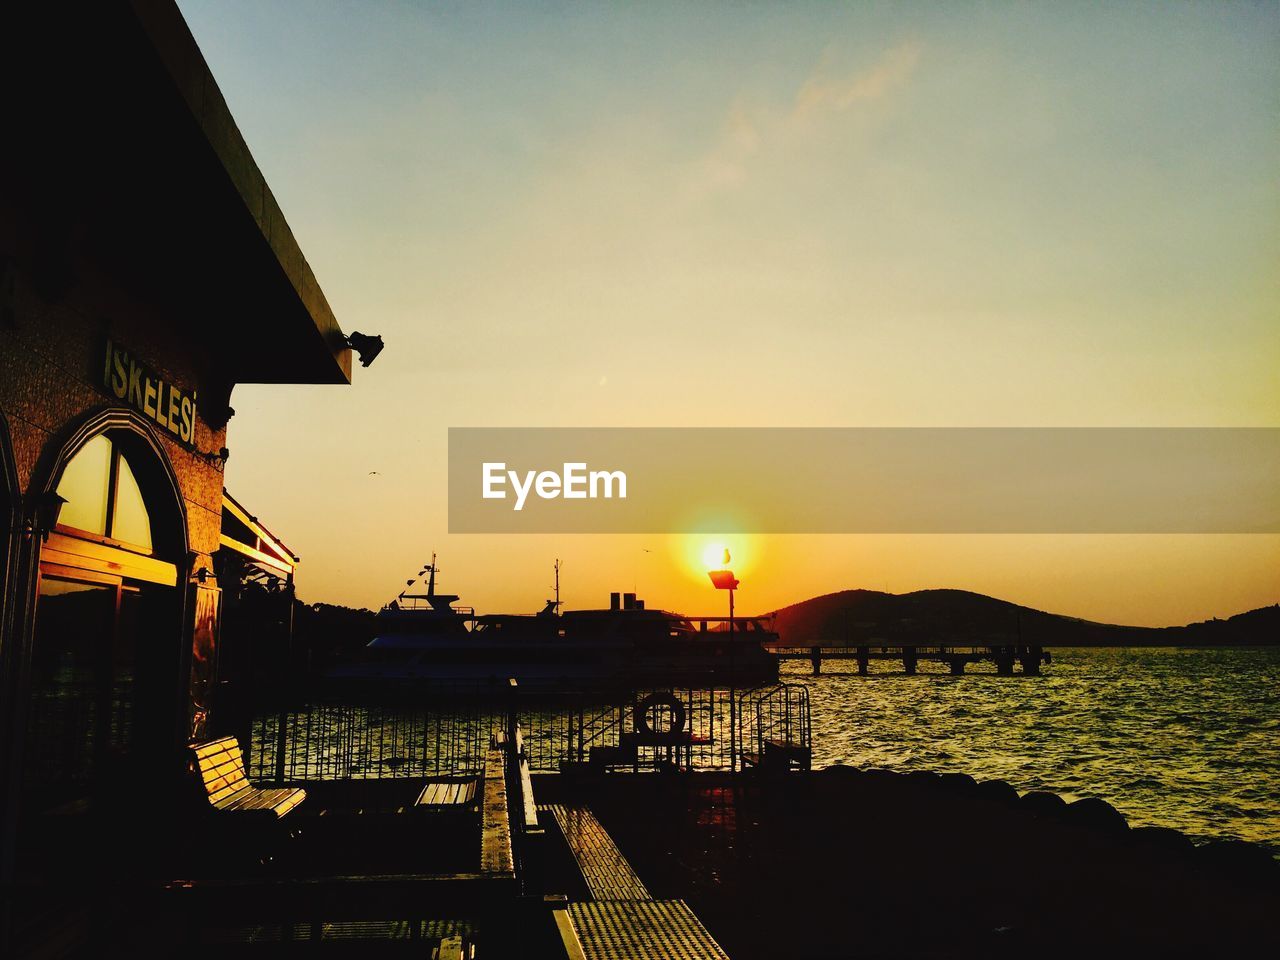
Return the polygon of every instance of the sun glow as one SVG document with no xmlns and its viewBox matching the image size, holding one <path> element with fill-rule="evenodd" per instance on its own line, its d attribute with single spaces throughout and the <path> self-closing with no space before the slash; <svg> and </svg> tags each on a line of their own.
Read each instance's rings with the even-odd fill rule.
<svg viewBox="0 0 1280 960">
<path fill-rule="evenodd" d="M 705 569 L 709 571 L 713 570 L 728 569 L 732 561 L 732 555 L 730 549 L 723 543 L 715 542 L 707 545 L 703 550 L 702 558 Z"/>
<path fill-rule="evenodd" d="M 706 584 L 707 573 L 716 570 L 730 569 L 740 578 L 754 570 L 760 558 L 759 538 L 750 534 L 738 533 L 718 534 L 701 534 L 677 535 L 671 538 L 672 557 L 689 578 L 700 586 Z M 726 550 L 729 558 L 726 562 Z"/>
</svg>

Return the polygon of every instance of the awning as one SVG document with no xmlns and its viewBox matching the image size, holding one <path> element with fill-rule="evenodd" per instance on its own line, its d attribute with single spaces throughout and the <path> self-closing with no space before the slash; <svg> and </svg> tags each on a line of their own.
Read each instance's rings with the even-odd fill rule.
<svg viewBox="0 0 1280 960">
<path fill-rule="evenodd" d="M 278 537 L 273 534 L 224 489 L 222 507 L 222 526 L 220 538 L 221 547 L 235 551 L 277 576 L 291 577 L 299 560 Z"/>
</svg>

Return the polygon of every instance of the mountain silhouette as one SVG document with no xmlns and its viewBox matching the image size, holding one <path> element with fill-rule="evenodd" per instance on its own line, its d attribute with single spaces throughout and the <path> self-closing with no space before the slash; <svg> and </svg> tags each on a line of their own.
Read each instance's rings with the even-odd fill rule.
<svg viewBox="0 0 1280 960">
<path fill-rule="evenodd" d="M 930 589 L 901 594 L 854 589 L 819 596 L 774 611 L 766 616 L 784 644 L 797 645 L 917 642 L 977 645 L 1023 643 L 1052 646 L 1233 645 L 1280 644 L 1280 604 L 1261 608 L 1223 620 L 1217 619 L 1181 626 L 1160 628 L 1106 624 L 1046 612 L 974 592 L 950 589 Z"/>
</svg>

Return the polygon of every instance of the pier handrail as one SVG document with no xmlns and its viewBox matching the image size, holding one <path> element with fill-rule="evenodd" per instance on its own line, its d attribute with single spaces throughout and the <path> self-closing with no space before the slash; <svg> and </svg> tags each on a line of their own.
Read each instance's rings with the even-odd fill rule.
<svg viewBox="0 0 1280 960">
<path fill-rule="evenodd" d="M 738 718 L 739 755 L 746 753 L 763 754 L 769 742 L 778 741 L 789 746 L 810 749 L 812 745 L 812 728 L 808 687 L 801 684 L 780 683 L 775 686 L 742 692 L 739 698 Z M 747 750 L 746 733 L 749 727 L 754 734 L 753 750 Z"/>
</svg>

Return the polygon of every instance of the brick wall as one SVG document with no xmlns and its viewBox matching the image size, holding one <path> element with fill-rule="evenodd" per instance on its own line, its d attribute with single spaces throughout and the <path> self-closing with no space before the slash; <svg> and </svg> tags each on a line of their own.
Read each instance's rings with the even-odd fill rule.
<svg viewBox="0 0 1280 960">
<path fill-rule="evenodd" d="M 57 450 L 65 440 L 68 424 L 90 411 L 123 404 L 100 388 L 106 338 L 123 346 L 162 377 L 185 391 L 213 389 L 200 382 L 200 352 L 184 329 L 195 322 L 184 306 L 148 303 L 125 293 L 91 262 L 78 258 L 74 264 L 70 289 L 52 301 L 38 291 L 29 274 L 12 258 L 8 258 L 0 336 L 0 408 L 9 426 L 21 492 L 28 493 L 40 459 Z M 226 428 L 215 429 L 197 412 L 193 452 L 161 429 L 156 431 L 176 473 L 187 510 L 189 546 L 206 564 L 219 543 L 223 472 L 200 455 L 226 446 Z"/>
</svg>

